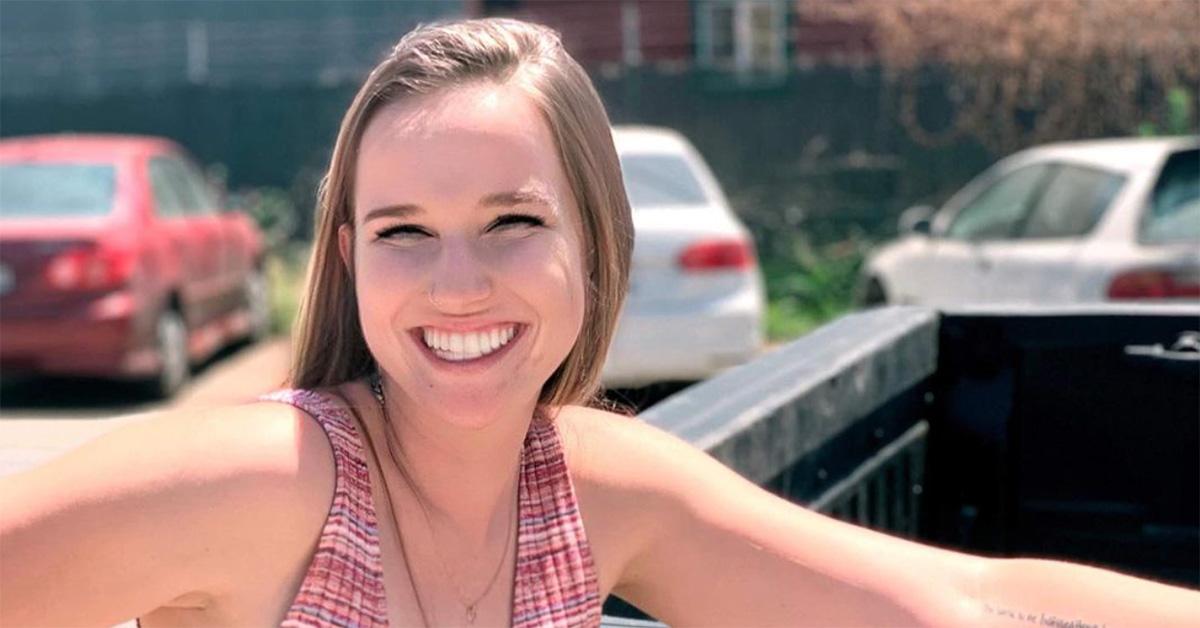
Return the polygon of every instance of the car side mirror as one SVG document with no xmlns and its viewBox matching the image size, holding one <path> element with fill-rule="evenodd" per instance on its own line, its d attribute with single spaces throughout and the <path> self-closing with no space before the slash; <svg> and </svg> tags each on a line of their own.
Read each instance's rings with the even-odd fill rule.
<svg viewBox="0 0 1200 628">
<path fill-rule="evenodd" d="M 898 222 L 898 231 L 900 235 L 915 234 L 919 234 L 930 235 L 932 230 L 932 221 L 935 211 L 933 207 L 926 205 L 915 205 L 903 211 L 900 216 Z"/>
</svg>

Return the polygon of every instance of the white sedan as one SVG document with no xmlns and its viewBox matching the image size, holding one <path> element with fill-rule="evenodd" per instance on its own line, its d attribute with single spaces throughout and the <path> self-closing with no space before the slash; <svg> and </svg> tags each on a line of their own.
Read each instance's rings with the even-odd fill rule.
<svg viewBox="0 0 1200 628">
<path fill-rule="evenodd" d="M 1097 140 L 1052 144 L 1021 151 L 999 162 L 969 183 L 937 211 L 924 207 L 909 208 L 900 219 L 902 238 L 877 250 L 865 263 L 859 297 L 862 304 L 904 303 L 940 306 L 987 303 L 1065 304 L 1121 300 L 1200 300 L 1200 137 L 1178 138 Z"/>
<path fill-rule="evenodd" d="M 755 357 L 763 347 L 765 302 L 763 282 L 750 233 L 734 214 L 714 176 L 694 147 L 678 132 L 662 128 L 617 126 L 613 131 L 633 215 L 635 243 L 629 293 L 601 378 L 607 387 L 633 387 L 668 381 L 697 381 Z"/>
</svg>

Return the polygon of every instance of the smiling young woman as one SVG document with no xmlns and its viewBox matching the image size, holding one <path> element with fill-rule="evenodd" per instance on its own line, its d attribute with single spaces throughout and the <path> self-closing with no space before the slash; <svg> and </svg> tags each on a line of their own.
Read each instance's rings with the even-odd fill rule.
<svg viewBox="0 0 1200 628">
<path fill-rule="evenodd" d="M 912 543 L 836 521 L 775 498 L 678 439 L 632 419 L 593 406 L 601 367 L 623 302 L 632 245 L 630 213 L 605 112 L 589 80 L 547 27 L 491 18 L 422 27 L 406 36 L 368 78 L 345 116 L 321 191 L 313 257 L 298 327 L 291 387 L 249 405 L 187 413 L 167 412 L 106 436 L 44 467 L 0 481 L 1 625 L 98 625 L 140 616 L 141 625 L 308 626 L 458 625 L 595 626 L 604 597 L 615 592 L 672 625 L 1021 625 L 1035 618 L 1067 625 L 1182 625 L 1200 616 L 1200 594 L 1095 569 L 1049 561 L 984 559 Z"/>
</svg>

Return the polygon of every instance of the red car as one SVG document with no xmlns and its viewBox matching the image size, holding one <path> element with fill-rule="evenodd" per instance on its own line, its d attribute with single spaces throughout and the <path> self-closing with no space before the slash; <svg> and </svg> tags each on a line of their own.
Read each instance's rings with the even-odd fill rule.
<svg viewBox="0 0 1200 628">
<path fill-rule="evenodd" d="M 169 397 L 187 381 L 192 366 L 233 341 L 257 338 L 266 332 L 269 319 L 261 234 L 251 218 L 241 212 L 227 212 L 187 154 L 177 144 L 161 138 L 108 135 L 54 135 L 0 140 L 0 374 L 88 376 L 141 381 L 154 396 Z"/>
</svg>

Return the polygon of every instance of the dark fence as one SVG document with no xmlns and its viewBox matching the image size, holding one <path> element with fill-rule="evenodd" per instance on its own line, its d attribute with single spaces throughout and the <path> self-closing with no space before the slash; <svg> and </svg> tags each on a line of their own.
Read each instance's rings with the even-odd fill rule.
<svg viewBox="0 0 1200 628">
<path fill-rule="evenodd" d="M 642 419 L 689 441 L 748 478 L 776 493 L 826 513 L 904 536 L 914 536 L 918 530 L 927 421 L 923 420 L 930 386 L 937 367 L 938 314 L 930 309 L 898 307 L 848 315 L 766 355 L 672 396 L 641 414 Z M 608 615 L 646 617 L 615 597 L 604 606 Z"/>
<path fill-rule="evenodd" d="M 660 125 L 678 129 L 693 141 L 713 167 L 738 213 L 760 233 L 768 229 L 802 230 L 820 243 L 860 233 L 872 239 L 893 234 L 898 212 L 917 202 L 939 204 L 948 194 L 990 164 L 997 157 L 968 139 L 937 148 L 918 145 L 900 121 L 897 89 L 877 66 L 826 66 L 793 69 L 778 79 L 758 84 L 741 82 L 726 74 L 698 69 L 667 74 L 654 68 L 627 70 L 618 78 L 595 78 L 614 122 Z M 922 116 L 929 128 L 940 129 L 951 122 L 956 106 L 946 98 L 947 77 L 931 72 L 922 91 Z"/>
<path fill-rule="evenodd" d="M 769 87 L 739 86 L 730 76 L 692 69 L 668 73 L 649 67 L 610 78 L 598 74 L 594 78 L 615 122 L 659 125 L 678 129 L 690 138 L 708 159 L 739 214 L 761 238 L 775 232 L 788 238 L 800 231 L 819 243 L 858 234 L 874 239 L 892 234 L 897 214 L 911 203 L 937 201 L 988 165 L 993 157 L 969 142 L 933 150 L 913 144 L 897 120 L 891 88 L 879 71 L 869 68 L 822 67 L 796 71 Z M 9 94 L 0 99 L 0 136 L 69 132 L 136 133 L 171 137 L 190 149 L 203 164 L 223 164 L 231 191 L 254 186 L 288 189 L 299 212 L 299 239 L 311 234 L 310 216 L 317 183 L 325 168 L 340 119 L 353 96 L 358 80 L 341 80 L 325 86 L 318 83 L 165 85 L 105 91 L 86 96 L 70 93 L 50 97 Z M 934 117 L 949 118 L 949 107 L 934 107 Z"/>
<path fill-rule="evenodd" d="M 0 7 L 0 89 L 6 98 L 49 96 L 68 100 L 89 99 L 109 93 L 134 94 L 143 98 L 186 86 L 289 86 L 355 84 L 401 36 L 421 22 L 461 15 L 468 5 L 462 0 L 406 0 L 400 3 L 371 0 L 306 0 L 302 2 L 214 2 L 205 0 L 72 2 L 32 0 L 5 0 Z"/>
<path fill-rule="evenodd" d="M 849 315 L 761 358 L 670 397 L 642 414 L 642 419 L 682 437 L 769 490 L 821 512 L 890 533 L 986 555 L 1060 558 L 1193 586 L 1200 584 L 1200 379 L 1200 353 L 1192 340 L 1200 333 L 1200 306 L 1096 306 L 1085 307 L 980 309 L 941 313 L 923 308 L 886 308 Z M 620 601 L 610 597 L 605 613 L 645 617 Z"/>
<path fill-rule="evenodd" d="M 957 311 L 942 316 L 937 383 L 928 448 L 921 538 L 993 555 L 1050 557 L 1085 562 L 1195 587 L 1200 584 L 1200 388 L 1200 354 L 1194 350 L 1146 352 L 1145 347 L 1170 347 L 1200 329 L 1200 307 L 1122 307 Z"/>
<path fill-rule="evenodd" d="M 922 420 L 894 442 L 890 443 L 819 497 L 808 504 L 808 508 L 868 527 L 887 530 L 914 538 L 918 532 L 920 507 L 920 496 L 922 492 L 925 460 L 925 440 L 928 430 L 928 423 Z"/>
</svg>

